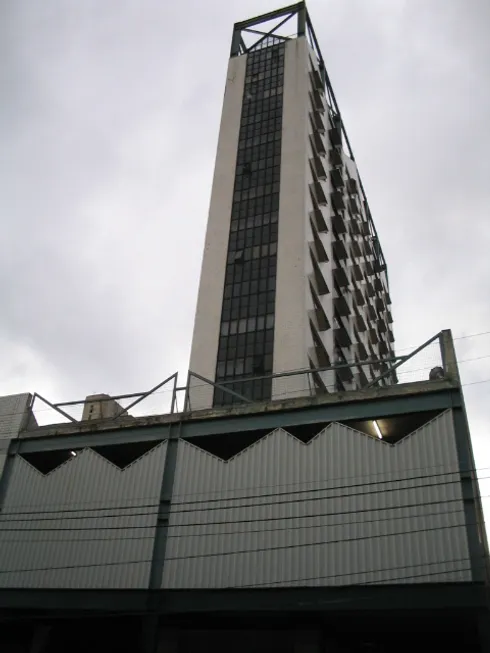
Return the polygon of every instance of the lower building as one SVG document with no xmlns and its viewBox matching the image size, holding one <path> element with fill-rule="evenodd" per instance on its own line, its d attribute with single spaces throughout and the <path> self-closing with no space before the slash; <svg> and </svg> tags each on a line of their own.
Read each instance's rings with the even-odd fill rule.
<svg viewBox="0 0 490 653">
<path fill-rule="evenodd" d="M 31 402 L 27 395 L 0 399 L 0 416 L 17 407 L 18 418 L 2 431 L 4 459 L 0 480 L 0 606 L 2 650 L 50 652 L 77 651 L 239 651 L 309 653 L 337 651 L 484 651 L 488 650 L 488 549 L 463 399 L 449 332 L 441 335 L 443 367 L 431 380 L 339 393 L 156 416 L 84 421 L 38 427 L 29 417 Z"/>
</svg>

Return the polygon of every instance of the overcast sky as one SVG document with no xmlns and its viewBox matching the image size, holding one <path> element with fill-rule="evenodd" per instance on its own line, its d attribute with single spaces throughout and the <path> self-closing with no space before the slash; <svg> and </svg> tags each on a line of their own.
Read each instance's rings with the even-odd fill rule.
<svg viewBox="0 0 490 653">
<path fill-rule="evenodd" d="M 132 392 L 149 388 L 176 370 L 186 371 L 187 367 L 232 23 L 281 6 L 276 0 L 182 0 L 178 3 L 159 0 L 4 0 L 0 4 L 0 213 L 2 221 L 0 268 L 0 395 L 34 390 L 53 400 L 79 399 L 92 392 Z M 452 328 L 454 337 L 490 331 L 490 221 L 488 215 L 490 203 L 490 2 L 481 0 L 309 0 L 309 9 L 358 163 L 388 264 L 398 350 L 417 345 L 444 328 Z M 490 334 L 456 340 L 465 392 L 479 468 L 490 468 L 487 408 L 490 383 L 474 383 L 490 379 Z"/>
</svg>

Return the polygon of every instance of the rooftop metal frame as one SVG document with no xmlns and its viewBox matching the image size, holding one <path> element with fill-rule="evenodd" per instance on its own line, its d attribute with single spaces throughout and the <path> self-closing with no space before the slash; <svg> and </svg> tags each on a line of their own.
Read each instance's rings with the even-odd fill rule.
<svg viewBox="0 0 490 653">
<path fill-rule="evenodd" d="M 253 405 L 258 403 L 234 391 L 233 386 L 242 379 L 247 381 L 270 378 L 274 379 L 298 376 L 306 376 L 311 389 L 310 398 L 318 395 L 312 382 L 313 375 L 320 372 L 335 371 L 348 368 L 355 368 L 373 364 L 382 364 L 386 367 L 380 374 L 366 384 L 359 392 L 373 388 L 387 388 L 380 382 L 389 375 L 393 376 L 396 370 L 433 343 L 438 342 L 443 378 L 459 383 L 459 376 L 452 338 L 450 330 L 444 330 L 434 335 L 418 347 L 407 354 L 385 358 L 336 363 L 327 367 L 305 369 L 252 377 L 218 383 L 192 371 L 188 371 L 185 385 L 178 385 L 178 373 L 176 372 L 147 391 L 89 399 L 91 403 L 99 402 L 103 403 L 111 400 L 134 399 L 129 405 L 124 407 L 115 416 L 98 420 L 81 422 L 67 412 L 65 408 L 85 405 L 88 399 L 83 399 L 53 403 L 37 393 L 33 393 L 29 408 L 33 412 L 35 403 L 39 400 L 71 422 L 83 424 L 106 422 L 116 423 L 120 420 L 128 420 L 127 411 L 148 397 L 166 386 L 170 388 L 171 395 L 170 410 L 161 414 L 176 414 L 177 410 L 177 397 L 184 395 L 182 415 L 194 411 L 191 402 L 192 378 L 200 381 L 205 385 L 209 385 L 241 400 L 242 404 Z M 29 432 L 31 428 L 28 421 L 23 430 Z M 358 391 L 348 391 L 341 393 L 349 397 L 349 393 Z"/>
</svg>

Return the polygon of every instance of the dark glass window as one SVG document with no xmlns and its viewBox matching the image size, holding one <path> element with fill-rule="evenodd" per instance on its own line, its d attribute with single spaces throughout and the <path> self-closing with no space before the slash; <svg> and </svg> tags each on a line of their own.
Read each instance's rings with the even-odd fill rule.
<svg viewBox="0 0 490 653">
<path fill-rule="evenodd" d="M 247 56 L 246 72 L 236 166 L 235 180 L 221 321 L 216 381 L 243 396 L 257 400 L 268 399 L 271 395 L 272 382 L 270 378 L 254 378 L 272 374 L 277 253 L 281 142 L 283 101 L 282 94 L 284 67 L 284 45 L 280 44 L 250 52 Z M 240 401 L 237 397 L 217 389 L 214 396 L 214 405 L 228 405 Z"/>
</svg>

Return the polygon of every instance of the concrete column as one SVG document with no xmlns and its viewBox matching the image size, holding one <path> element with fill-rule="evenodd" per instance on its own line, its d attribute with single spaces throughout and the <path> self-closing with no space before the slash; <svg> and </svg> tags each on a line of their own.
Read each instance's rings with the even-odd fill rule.
<svg viewBox="0 0 490 653">
<path fill-rule="evenodd" d="M 220 325 L 233 195 L 246 65 L 246 56 L 232 57 L 229 62 L 211 197 L 194 327 L 190 361 L 190 370 L 210 380 L 215 381 Z M 212 386 L 192 378 L 189 394 L 189 401 L 192 411 L 212 407 L 214 390 Z"/>
<path fill-rule="evenodd" d="M 287 42 L 285 50 L 284 87 L 279 218 L 278 223 L 278 243 L 273 372 L 278 373 L 309 368 L 307 353 L 308 344 L 307 285 L 308 248 L 306 235 L 308 179 L 308 54 L 306 38 L 299 38 Z M 287 398 L 310 395 L 308 375 L 298 375 L 273 380 L 273 398 Z"/>
</svg>

